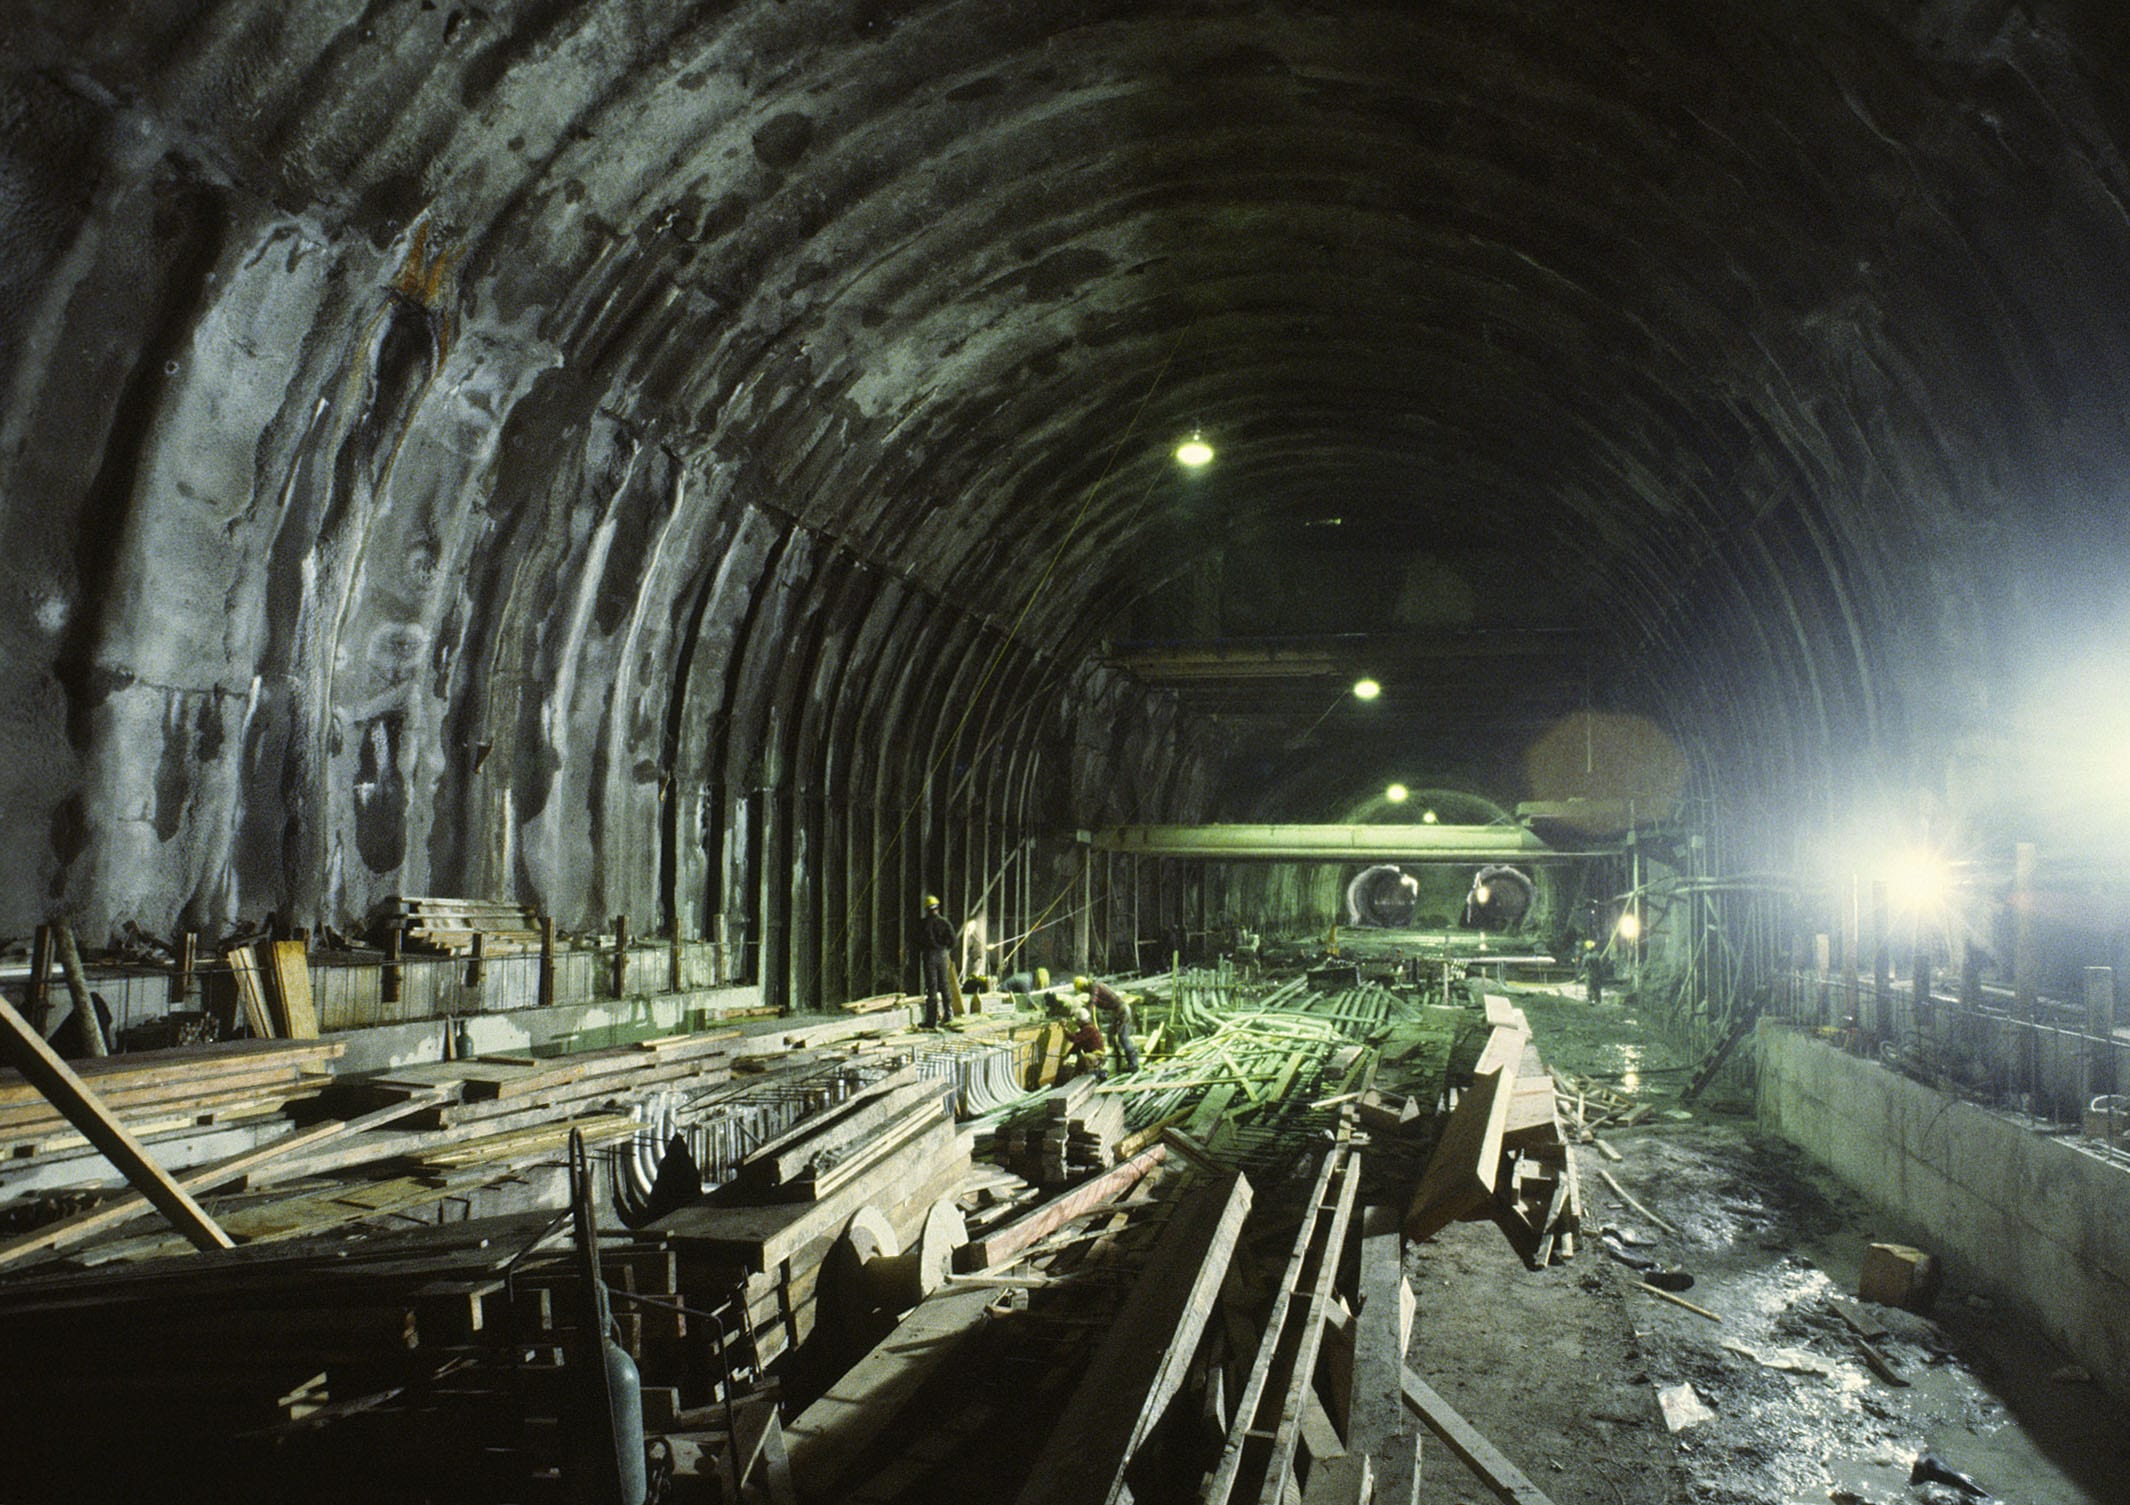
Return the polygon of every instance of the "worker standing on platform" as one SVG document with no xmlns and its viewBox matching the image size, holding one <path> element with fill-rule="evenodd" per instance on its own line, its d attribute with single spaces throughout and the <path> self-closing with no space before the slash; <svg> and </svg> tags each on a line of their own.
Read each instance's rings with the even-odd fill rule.
<svg viewBox="0 0 2130 1505">
<path fill-rule="evenodd" d="M 1087 996 L 1094 1008 L 1102 1011 L 1107 1021 L 1107 1035 L 1115 1043 L 1122 1070 L 1130 1073 L 1139 1069 L 1140 1057 L 1132 1036 L 1134 999 L 1086 976 L 1079 976 L 1074 979 L 1075 991 Z"/>
<path fill-rule="evenodd" d="M 940 898 L 928 895 L 925 900 L 925 912 L 919 927 L 924 993 L 923 1028 L 933 1030 L 940 1028 L 945 1018 L 951 1018 L 955 1010 L 952 950 L 956 940 L 955 928 L 942 916 Z"/>
</svg>

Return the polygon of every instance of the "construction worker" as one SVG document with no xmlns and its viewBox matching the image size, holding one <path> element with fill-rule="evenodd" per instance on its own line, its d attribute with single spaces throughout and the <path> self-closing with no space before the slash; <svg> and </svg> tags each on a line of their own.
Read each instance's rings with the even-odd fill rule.
<svg viewBox="0 0 2130 1505">
<path fill-rule="evenodd" d="M 938 896 L 926 895 L 925 911 L 919 925 L 924 997 L 922 1028 L 936 1031 L 955 1011 L 952 952 L 956 939 L 955 929 L 943 916 Z"/>
<path fill-rule="evenodd" d="M 1000 989 L 1014 997 L 1018 1008 L 1025 1009 L 1034 1007 L 1032 994 L 1048 989 L 1050 985 L 1050 974 L 1047 968 L 1037 967 L 1030 971 L 1021 971 L 1004 978 Z"/>
<path fill-rule="evenodd" d="M 1076 1070 L 1091 1070 L 1098 1081 L 1106 1079 L 1106 1056 L 1103 1034 L 1089 1009 L 1083 1006 L 1077 1009 L 1067 1033 L 1066 1046 Z"/>
<path fill-rule="evenodd" d="M 1075 991 L 1087 997 L 1094 1008 L 1103 1011 L 1109 1037 L 1115 1042 L 1123 1071 L 1133 1072 L 1139 1069 L 1140 1057 L 1132 1036 L 1134 999 L 1086 976 L 1076 976 L 1074 980 Z"/>
</svg>

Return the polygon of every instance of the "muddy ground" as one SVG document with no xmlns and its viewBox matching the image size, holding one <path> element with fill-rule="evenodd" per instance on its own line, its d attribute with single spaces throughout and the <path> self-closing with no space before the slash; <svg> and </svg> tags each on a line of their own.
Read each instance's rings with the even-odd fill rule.
<svg viewBox="0 0 2130 1505">
<path fill-rule="evenodd" d="M 1627 1006 L 1590 1006 L 1577 997 L 1529 992 L 1518 996 L 1549 1066 L 1630 1087 L 1661 1105 L 1650 1123 L 1606 1137 L 1625 1158 L 1616 1164 L 1584 1150 L 1585 1235 L 1574 1262 L 1532 1273 L 1490 1223 L 1462 1223 L 1408 1252 L 1408 1274 L 1420 1302 L 1410 1363 L 1559 1505 L 1645 1505 L 1681 1501 L 1733 1505 L 1965 1501 L 1955 1486 L 1909 1484 L 1916 1456 L 1927 1453 L 1998 1498 L 2029 1505 L 2130 1502 L 2130 1411 L 2068 1370 L 2072 1361 L 1955 1268 L 1929 1318 L 1877 1306 L 1860 1309 L 1889 1331 L 1875 1346 L 1908 1386 L 1875 1376 L 1829 1299 L 1853 1299 L 1862 1253 L 1872 1240 L 1918 1241 L 1754 1125 L 1742 1085 L 1726 1080 L 1690 1110 L 1678 1106 L 1687 1063 L 1655 1041 Z M 1687 1298 L 1722 1317 L 1715 1323 L 1636 1289 L 1637 1273 L 1604 1254 L 1598 1229 L 1615 1228 L 1628 1254 L 1693 1274 Z M 1429 1437 L 1423 1499 L 1479 1505 L 1491 1498 L 1475 1476 Z M 1657 1392 L 1684 1383 L 1713 1415 L 1675 1434 L 1667 1429 Z M 1678 1233 L 1669 1235 L 1620 1202 L 1595 1174 L 1600 1165 Z"/>
</svg>

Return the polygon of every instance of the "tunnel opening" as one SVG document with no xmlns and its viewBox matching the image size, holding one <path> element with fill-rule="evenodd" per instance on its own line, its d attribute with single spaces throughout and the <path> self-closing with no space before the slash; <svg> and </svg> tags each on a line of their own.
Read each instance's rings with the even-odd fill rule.
<svg viewBox="0 0 2130 1505">
<path fill-rule="evenodd" d="M 1529 875 L 1514 867 L 1495 864 L 1474 871 L 1459 922 L 1463 928 L 1497 933 L 1519 930 L 1533 910 L 1538 888 Z"/>
<path fill-rule="evenodd" d="M 1348 883 L 1346 894 L 1348 924 L 1381 928 L 1407 928 L 1414 924 L 1419 906 L 1421 885 L 1418 877 L 1398 866 L 1385 864 L 1364 869 Z"/>
</svg>

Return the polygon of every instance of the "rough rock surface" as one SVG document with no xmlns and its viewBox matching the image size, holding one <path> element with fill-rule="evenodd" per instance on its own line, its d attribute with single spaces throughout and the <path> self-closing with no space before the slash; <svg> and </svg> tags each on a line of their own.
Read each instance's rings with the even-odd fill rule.
<svg viewBox="0 0 2130 1505">
<path fill-rule="evenodd" d="M 1344 818 L 1389 776 L 1502 802 L 1635 785 L 1599 759 L 1541 778 L 1522 755 L 1545 727 L 1588 706 L 1652 717 L 1747 849 L 1789 850 L 1789 824 L 1884 800 L 2003 831 L 2078 815 L 2024 794 L 2026 688 L 2119 634 L 2130 331 L 2125 12 L 2076 0 L 1477 0 L 1455 5 L 1239 0 L 733 0 L 723 3 L 9 4 L 0 23 L 0 933 L 67 909 L 87 926 L 213 924 L 269 908 L 337 920 L 396 890 L 518 894 L 580 924 L 620 911 L 699 932 L 721 918 L 832 989 L 867 985 L 894 927 L 848 936 L 842 916 L 956 877 L 969 900 L 1030 834 L 1136 818 Z M 1105 662 L 1106 645 L 1330 637 L 1386 653 L 1380 711 L 1326 716 L 1346 664 L 1241 697 Z M 1044 842 L 1012 871 L 1006 907 L 1031 914 L 1072 867 L 1070 843 Z M 1195 428 L 1221 453 L 1194 479 L 1167 452 Z"/>
</svg>

